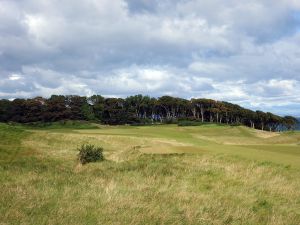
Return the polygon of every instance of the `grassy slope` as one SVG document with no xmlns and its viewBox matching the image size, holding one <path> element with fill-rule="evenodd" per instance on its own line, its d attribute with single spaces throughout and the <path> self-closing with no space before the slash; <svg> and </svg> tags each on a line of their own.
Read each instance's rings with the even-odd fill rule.
<svg viewBox="0 0 300 225">
<path fill-rule="evenodd" d="M 210 125 L 199 127 L 153 126 L 147 127 L 131 127 L 127 126 L 111 127 L 102 127 L 98 129 L 49 129 L 25 131 L 21 128 L 14 128 L 0 124 L 0 224 L 275 224 L 300 224 L 300 133 L 286 133 L 274 136 L 266 132 L 259 132 L 243 127 L 233 127 Z M 103 146 L 107 161 L 80 166 L 76 160 L 76 147 L 87 142 Z"/>
</svg>

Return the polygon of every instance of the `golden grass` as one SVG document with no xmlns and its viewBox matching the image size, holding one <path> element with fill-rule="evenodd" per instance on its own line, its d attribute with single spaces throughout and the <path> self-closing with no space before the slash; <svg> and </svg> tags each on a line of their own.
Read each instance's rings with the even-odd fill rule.
<svg viewBox="0 0 300 225">
<path fill-rule="evenodd" d="M 106 127 L 99 130 L 83 130 L 77 131 L 49 130 L 33 132 L 21 138 L 20 151 L 12 161 L 1 161 L 0 174 L 1 187 L 0 192 L 0 220 L 2 224 L 149 224 L 237 224 L 296 225 L 300 224 L 300 169 L 295 165 L 300 162 L 296 144 L 299 134 L 280 134 L 275 137 L 265 138 L 254 136 L 248 129 L 203 127 L 191 128 L 168 126 L 155 127 L 132 128 L 124 127 Z M 106 162 L 93 163 L 82 166 L 76 159 L 77 147 L 84 143 L 89 143 L 105 147 Z M 222 144 L 219 139 L 225 140 L 231 135 L 233 144 Z M 245 143 L 252 143 L 253 138 L 263 145 L 249 145 Z M 280 138 L 285 144 L 278 145 L 274 138 Z M 238 137 L 245 141 L 244 146 L 239 146 Z M 7 146 L 0 142 L 0 148 Z M 283 158 L 285 163 L 277 163 Z M 246 153 L 238 154 L 241 150 Z"/>
</svg>

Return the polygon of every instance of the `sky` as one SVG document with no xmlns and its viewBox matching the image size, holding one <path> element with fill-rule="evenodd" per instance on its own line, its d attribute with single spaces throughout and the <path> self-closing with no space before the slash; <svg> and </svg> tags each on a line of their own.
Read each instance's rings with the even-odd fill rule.
<svg viewBox="0 0 300 225">
<path fill-rule="evenodd" d="M 165 95 L 187 98 L 210 98 L 239 104 L 249 109 L 268 111 L 282 115 L 300 116 L 300 0 L 135 0 L 0 0 L 0 98 L 27 98 L 39 96 L 48 97 L 53 94 L 66 94 L 87 95 L 100 94 L 105 96 L 122 97 L 138 94 L 142 94 L 157 97 Z"/>
</svg>

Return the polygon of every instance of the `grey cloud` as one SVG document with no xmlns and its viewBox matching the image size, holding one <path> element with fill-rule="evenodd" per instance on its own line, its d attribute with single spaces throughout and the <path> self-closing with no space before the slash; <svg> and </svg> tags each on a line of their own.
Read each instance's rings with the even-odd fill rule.
<svg viewBox="0 0 300 225">
<path fill-rule="evenodd" d="M 159 1 L 155 0 L 156 1 L 148 0 L 126 0 L 126 2 L 128 6 L 129 11 L 133 13 L 142 13 L 149 12 L 154 13 L 157 9 Z"/>
<path fill-rule="evenodd" d="M 133 0 L 67 1 L 2 0 L 0 4 L 0 97 L 7 98 L 57 94 L 91 94 L 96 93 L 123 96 L 140 93 L 155 96 L 170 94 L 185 97 L 207 97 L 236 102 L 251 107 L 276 107 L 282 100 L 279 96 L 289 96 L 290 107 L 298 107 L 299 94 L 293 90 L 299 88 L 300 60 L 300 22 L 299 18 L 300 4 L 293 0 L 264 1 L 214 0 L 210 1 L 202 0 L 151 1 L 145 0 L 139 1 Z M 21 79 L 9 80 L 13 74 L 20 74 Z M 290 89 L 286 87 L 289 83 L 293 83 Z"/>
</svg>

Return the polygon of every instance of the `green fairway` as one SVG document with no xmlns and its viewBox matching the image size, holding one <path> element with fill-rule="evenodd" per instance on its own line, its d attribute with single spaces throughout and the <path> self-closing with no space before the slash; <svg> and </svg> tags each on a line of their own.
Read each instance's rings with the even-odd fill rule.
<svg viewBox="0 0 300 225">
<path fill-rule="evenodd" d="M 210 125 L 181 127 L 174 125 L 139 126 L 112 126 L 86 125 L 77 129 L 69 125 L 65 127 L 55 126 L 36 129 L 25 127 L 0 124 L 0 176 L 1 182 L 0 205 L 0 224 L 153 224 L 249 224 L 300 225 L 300 132 L 273 133 L 240 126 Z M 79 164 L 77 158 L 77 147 L 86 143 L 104 147 L 105 161 L 83 165 Z"/>
</svg>

